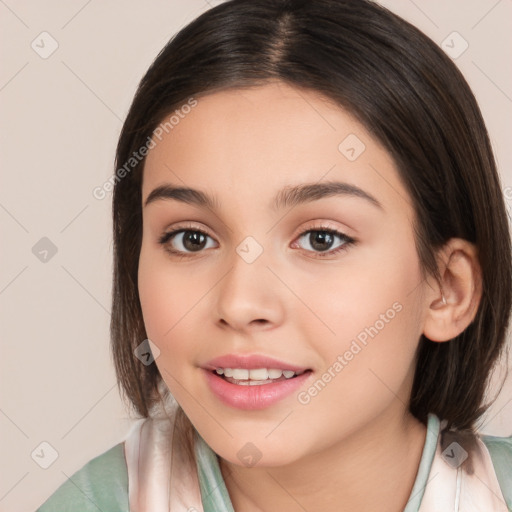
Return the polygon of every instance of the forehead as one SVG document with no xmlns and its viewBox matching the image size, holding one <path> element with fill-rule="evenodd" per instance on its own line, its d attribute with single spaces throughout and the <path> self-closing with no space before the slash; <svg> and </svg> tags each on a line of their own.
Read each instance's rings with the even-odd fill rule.
<svg viewBox="0 0 512 512">
<path fill-rule="evenodd" d="M 246 205 L 266 195 L 265 202 L 280 188 L 305 182 L 342 181 L 377 192 L 383 203 L 396 201 L 397 196 L 407 199 L 407 193 L 400 180 L 393 161 L 387 152 L 355 118 L 338 105 L 314 91 L 295 88 L 281 82 L 274 82 L 261 86 L 242 89 L 229 89 L 197 97 L 195 106 L 185 109 L 173 117 L 173 123 L 164 124 L 171 116 L 161 122 L 159 136 L 153 135 L 154 147 L 148 153 L 145 164 L 143 184 L 143 201 L 156 186 L 168 183 L 211 191 L 217 194 L 238 198 Z"/>
</svg>

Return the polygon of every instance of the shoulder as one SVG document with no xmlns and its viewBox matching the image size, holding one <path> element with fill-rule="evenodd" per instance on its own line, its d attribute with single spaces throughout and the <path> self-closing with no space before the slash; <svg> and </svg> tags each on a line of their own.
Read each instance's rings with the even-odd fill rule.
<svg viewBox="0 0 512 512">
<path fill-rule="evenodd" d="M 496 450 L 496 452 L 500 452 L 506 457 L 512 457 L 512 436 L 506 437 L 501 437 L 489 435 L 482 435 L 481 437 L 487 447 L 491 450 Z"/>
<path fill-rule="evenodd" d="M 124 442 L 121 442 L 100 455 L 92 459 L 68 479 L 38 508 L 36 512 L 70 512 L 78 510 L 85 512 L 103 510 L 111 512 L 128 512 L 129 508 L 128 491 L 128 480 L 124 450 Z"/>
<path fill-rule="evenodd" d="M 488 435 L 482 435 L 481 438 L 488 450 L 492 461 L 499 484 L 510 510 L 512 510 L 512 436 L 506 437 L 500 437 Z"/>
</svg>

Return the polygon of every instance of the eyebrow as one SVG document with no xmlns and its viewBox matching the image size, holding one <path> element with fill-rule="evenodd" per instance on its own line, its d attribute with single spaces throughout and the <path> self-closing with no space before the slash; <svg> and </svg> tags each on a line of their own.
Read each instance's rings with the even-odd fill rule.
<svg viewBox="0 0 512 512">
<path fill-rule="evenodd" d="M 373 195 L 354 185 L 342 182 L 325 182 L 321 183 L 309 183 L 285 187 L 279 191 L 270 204 L 272 209 L 277 210 L 333 196 L 350 196 L 363 199 L 379 209 L 384 210 L 383 206 Z M 169 184 L 165 184 L 157 187 L 150 193 L 144 203 L 144 207 L 159 200 L 173 200 L 217 211 L 219 204 L 217 198 L 204 191 L 186 187 L 180 187 Z"/>
</svg>

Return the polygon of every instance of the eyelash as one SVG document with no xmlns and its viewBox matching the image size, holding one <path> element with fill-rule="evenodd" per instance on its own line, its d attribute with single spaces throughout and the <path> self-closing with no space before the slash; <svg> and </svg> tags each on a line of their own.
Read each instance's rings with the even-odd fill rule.
<svg viewBox="0 0 512 512">
<path fill-rule="evenodd" d="M 319 226 L 302 231 L 295 239 L 299 240 L 305 235 L 312 232 L 316 232 L 327 233 L 339 237 L 344 243 L 338 247 L 329 251 L 319 252 L 306 250 L 306 252 L 314 254 L 316 258 L 323 258 L 336 255 L 341 252 L 346 250 L 357 242 L 354 238 L 352 238 L 337 230 L 327 227 Z M 166 251 L 179 259 L 185 259 L 193 256 L 194 252 L 187 253 L 182 251 L 178 251 L 171 248 L 168 242 L 177 234 L 189 231 L 190 232 L 199 233 L 211 238 L 209 234 L 204 231 L 191 226 L 181 226 L 171 231 L 165 233 L 158 239 L 158 243 L 164 246 Z M 199 253 L 204 251 L 198 251 Z"/>
</svg>

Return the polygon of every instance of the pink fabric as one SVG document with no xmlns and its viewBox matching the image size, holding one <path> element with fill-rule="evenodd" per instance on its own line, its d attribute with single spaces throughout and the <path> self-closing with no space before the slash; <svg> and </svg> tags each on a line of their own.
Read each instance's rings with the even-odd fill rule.
<svg viewBox="0 0 512 512">
<path fill-rule="evenodd" d="M 176 405 L 167 406 L 165 413 L 156 418 L 140 419 L 132 428 L 125 442 L 125 452 L 128 473 L 130 512 L 203 512 L 197 470 L 195 460 L 191 460 L 184 448 L 185 444 L 179 436 L 179 431 L 175 429 L 175 415 Z"/>
</svg>

